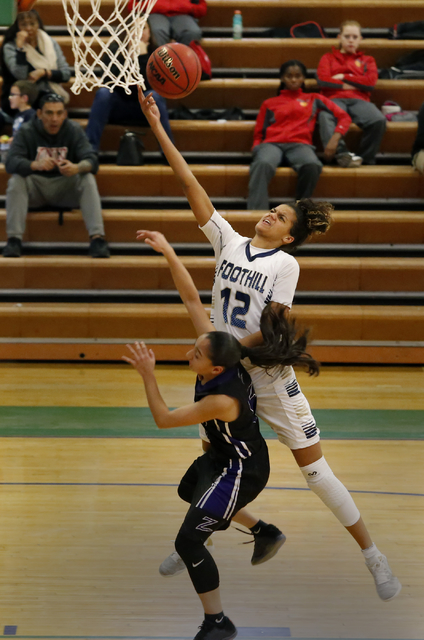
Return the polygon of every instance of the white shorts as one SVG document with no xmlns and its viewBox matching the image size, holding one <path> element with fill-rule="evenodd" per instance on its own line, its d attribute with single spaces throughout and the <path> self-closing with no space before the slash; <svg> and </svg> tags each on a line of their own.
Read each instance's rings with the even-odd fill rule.
<svg viewBox="0 0 424 640">
<path fill-rule="evenodd" d="M 277 435 L 278 439 L 292 450 L 306 448 L 319 442 L 320 431 L 311 412 L 309 404 L 301 390 L 292 367 L 287 367 L 281 372 L 271 369 L 268 375 L 262 368 L 252 366 L 244 360 L 243 365 L 251 376 L 257 398 L 257 415 L 271 427 Z M 200 434 L 203 440 L 207 440 L 204 430 L 200 426 Z"/>
</svg>

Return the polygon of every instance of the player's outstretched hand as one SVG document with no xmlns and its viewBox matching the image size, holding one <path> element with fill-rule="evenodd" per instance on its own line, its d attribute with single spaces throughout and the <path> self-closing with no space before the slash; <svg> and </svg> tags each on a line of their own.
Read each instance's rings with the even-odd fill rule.
<svg viewBox="0 0 424 640">
<path fill-rule="evenodd" d="M 151 127 L 152 127 L 156 124 L 160 123 L 160 113 L 153 96 L 150 92 L 146 97 L 143 93 L 141 87 L 138 87 L 138 95 L 140 106 L 144 115 L 148 121 Z"/>
<path fill-rule="evenodd" d="M 162 233 L 156 231 L 142 230 L 138 230 L 136 236 L 138 240 L 144 240 L 146 244 L 150 245 L 154 250 L 165 255 L 171 251 L 173 251 L 171 246 L 165 237 Z"/>
<path fill-rule="evenodd" d="M 147 348 L 144 342 L 136 342 L 133 346 L 128 344 L 126 345 L 132 356 L 122 356 L 123 361 L 124 360 L 133 366 L 143 378 L 153 374 L 155 366 L 155 356 L 153 350 Z"/>
</svg>

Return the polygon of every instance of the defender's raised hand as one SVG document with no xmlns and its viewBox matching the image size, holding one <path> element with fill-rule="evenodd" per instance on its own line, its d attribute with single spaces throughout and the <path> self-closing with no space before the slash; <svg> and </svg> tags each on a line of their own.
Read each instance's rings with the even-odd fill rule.
<svg viewBox="0 0 424 640">
<path fill-rule="evenodd" d="M 126 345 L 131 353 L 130 357 L 126 356 L 122 356 L 123 361 L 124 360 L 133 366 L 143 378 L 153 375 L 155 367 L 155 356 L 153 350 L 147 348 L 144 342 L 136 342 L 133 346 L 128 344 Z"/>
<path fill-rule="evenodd" d="M 173 250 L 171 246 L 165 237 L 162 233 L 156 231 L 142 230 L 138 230 L 136 236 L 138 240 L 143 240 L 147 244 L 151 246 L 154 250 L 165 255 L 168 252 Z"/>
</svg>

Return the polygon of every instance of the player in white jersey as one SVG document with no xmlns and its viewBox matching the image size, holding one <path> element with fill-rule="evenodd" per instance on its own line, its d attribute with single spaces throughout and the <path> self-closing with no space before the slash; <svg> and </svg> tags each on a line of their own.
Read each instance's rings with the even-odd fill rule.
<svg viewBox="0 0 424 640">
<path fill-rule="evenodd" d="M 296 287 L 299 268 L 294 258 L 281 249 L 296 248 L 315 232 L 325 232 L 330 224 L 332 205 L 305 200 L 289 205 L 281 205 L 264 214 L 256 225 L 253 239 L 243 238 L 216 212 L 208 196 L 179 152 L 172 143 L 161 126 L 159 112 L 151 95 L 144 98 L 140 90 L 140 105 L 169 163 L 181 185 L 200 227 L 213 244 L 217 262 L 214 287 L 213 321 L 215 328 L 231 332 L 247 346 L 252 346 L 263 340 L 257 320 L 263 307 L 268 304 L 290 308 Z M 359 545 L 368 568 L 373 575 L 379 597 L 386 601 L 396 597 L 402 588 L 399 580 L 392 574 L 386 558 L 375 545 L 349 492 L 333 473 L 322 453 L 318 430 L 306 399 L 299 388 L 293 369 L 288 366 L 282 374 L 276 370 L 272 376 L 247 364 L 257 394 L 257 413 L 274 429 L 280 441 L 288 445 L 309 487 L 334 514 Z M 255 536 L 267 525 L 243 509 L 233 519 L 249 528 Z"/>
</svg>

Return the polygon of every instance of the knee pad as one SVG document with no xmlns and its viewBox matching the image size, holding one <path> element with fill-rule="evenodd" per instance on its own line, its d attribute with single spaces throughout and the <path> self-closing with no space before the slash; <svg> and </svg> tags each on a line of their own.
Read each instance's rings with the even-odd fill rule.
<svg viewBox="0 0 424 640">
<path fill-rule="evenodd" d="M 360 517 L 360 513 L 347 489 L 334 474 L 326 461 L 324 456 L 317 461 L 307 466 L 300 468 L 305 478 L 309 488 L 313 491 L 334 514 L 344 527 L 349 527 L 356 523 Z"/>
<path fill-rule="evenodd" d="M 212 556 L 204 546 L 207 536 L 203 539 L 189 528 L 184 522 L 175 541 L 175 549 L 185 563 L 194 587 L 198 594 L 206 593 L 214 590 L 219 587 L 219 573 L 215 562 Z"/>
<path fill-rule="evenodd" d="M 187 564 L 188 559 L 190 559 L 193 553 L 196 548 L 201 549 L 203 543 L 200 538 L 201 537 L 197 538 L 191 534 L 187 527 L 183 524 L 175 540 L 175 548 L 178 553 L 181 557 Z"/>
</svg>

